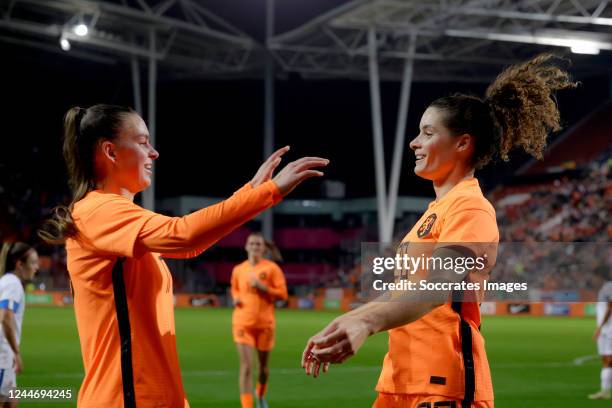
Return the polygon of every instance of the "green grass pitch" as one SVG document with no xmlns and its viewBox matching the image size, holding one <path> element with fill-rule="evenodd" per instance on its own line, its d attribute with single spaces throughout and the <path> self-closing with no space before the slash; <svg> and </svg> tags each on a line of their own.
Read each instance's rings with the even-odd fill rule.
<svg viewBox="0 0 612 408">
<path fill-rule="evenodd" d="M 599 360 L 595 357 L 596 347 L 591 338 L 594 327 L 593 319 L 568 318 L 484 317 L 483 329 L 492 370 L 497 408 L 590 407 L 610 407 L 610 401 L 588 401 L 586 395 L 599 389 Z M 305 376 L 299 367 L 301 353 L 308 337 L 321 329 L 336 315 L 331 312 L 282 310 L 277 312 L 277 344 L 271 355 L 271 373 L 268 400 L 271 408 L 370 407 L 375 397 L 374 389 L 387 344 L 387 334 L 379 334 L 370 339 L 356 356 L 341 366 L 333 366 L 329 373 L 317 379 Z M 191 407 L 239 407 L 237 382 L 238 362 L 230 331 L 231 311 L 227 309 L 180 309 L 176 311 L 177 339 L 185 388 Z M 17 378 L 20 387 L 70 387 L 77 390 L 82 379 L 82 365 L 73 310 L 69 308 L 41 308 L 31 307 L 26 310 L 22 343 L 25 371 Z M 46 403 L 22 403 L 25 406 L 57 408 L 76 404 Z"/>
</svg>

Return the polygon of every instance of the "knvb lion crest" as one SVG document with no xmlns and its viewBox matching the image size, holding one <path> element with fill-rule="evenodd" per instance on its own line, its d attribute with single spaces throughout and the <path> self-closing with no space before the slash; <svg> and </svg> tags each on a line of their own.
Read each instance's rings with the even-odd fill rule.
<svg viewBox="0 0 612 408">
<path fill-rule="evenodd" d="M 428 216 L 421 225 L 417 231 L 417 235 L 420 239 L 426 236 L 430 233 L 437 218 L 437 216 L 435 213 Z"/>
</svg>

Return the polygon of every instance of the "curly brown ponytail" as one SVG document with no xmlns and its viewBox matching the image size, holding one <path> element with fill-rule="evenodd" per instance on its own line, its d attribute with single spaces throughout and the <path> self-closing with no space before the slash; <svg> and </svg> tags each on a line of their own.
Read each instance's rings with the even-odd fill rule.
<svg viewBox="0 0 612 408">
<path fill-rule="evenodd" d="M 507 162 L 509 152 L 515 147 L 521 147 L 528 153 L 538 159 L 542 159 L 547 137 L 550 132 L 560 130 L 560 115 L 553 95 L 555 91 L 576 87 L 577 83 L 572 81 L 568 73 L 564 70 L 548 63 L 559 58 L 552 54 L 542 54 L 524 63 L 512 66 L 502 72 L 487 89 L 485 102 L 490 106 L 501 128 L 502 133 L 498 148 L 498 155 Z"/>
<path fill-rule="evenodd" d="M 561 59 L 551 54 L 541 54 L 526 62 L 512 66 L 503 71 L 488 88 L 484 100 L 474 96 L 459 94 L 439 98 L 429 105 L 442 111 L 444 124 L 454 135 L 470 134 L 475 140 L 475 147 L 471 164 L 479 170 L 497 156 L 507 162 L 509 152 L 516 147 L 520 147 L 533 156 L 541 160 L 548 133 L 561 129 L 559 112 L 553 97 L 555 91 L 574 87 L 578 84 L 570 80 L 569 74 L 558 66 L 547 64 L 554 59 Z"/>
</svg>

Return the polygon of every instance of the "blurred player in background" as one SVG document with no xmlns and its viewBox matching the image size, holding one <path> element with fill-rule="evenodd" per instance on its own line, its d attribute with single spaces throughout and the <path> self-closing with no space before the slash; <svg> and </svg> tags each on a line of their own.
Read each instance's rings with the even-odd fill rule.
<svg viewBox="0 0 612 408">
<path fill-rule="evenodd" d="M 549 131 L 560 129 L 559 111 L 552 97 L 552 92 L 575 86 L 565 71 L 548 63 L 552 55 L 541 55 L 525 63 L 508 68 L 488 87 L 485 99 L 461 94 L 440 98 L 431 103 L 421 118 L 419 135 L 409 144 L 416 157 L 415 174 L 433 182 L 436 198 L 402 241 L 400 256 L 425 244 L 432 246 L 433 257 L 480 257 L 487 255 L 490 262 L 485 270 L 468 274 L 469 281 L 486 279 L 495 262 L 496 252 L 489 253 L 484 250 L 496 245 L 499 235 L 494 208 L 483 195 L 474 173 L 497 156 L 507 161 L 510 150 L 518 146 L 535 157 L 542 157 Z M 478 301 L 451 302 L 449 292 L 430 301 L 406 301 L 401 303 L 379 299 L 335 319 L 323 330 L 309 340 L 303 354 L 302 365 L 308 374 L 318 375 L 321 365 L 325 373 L 331 363 L 340 363 L 356 353 L 368 337 L 377 332 L 389 331 L 389 348 L 376 389 L 379 393 L 374 404 L 376 408 L 472 407 L 489 408 L 494 406 L 493 388 L 483 338 L 480 332 L 480 311 Z"/>
<path fill-rule="evenodd" d="M 324 174 L 312 168 L 326 166 L 327 159 L 307 157 L 288 164 L 272 180 L 272 174 L 289 148 L 285 147 L 272 154 L 259 169 L 254 178 L 226 200 L 183 217 L 168 217 L 144 209 L 133 202 L 134 196 L 151 185 L 154 161 L 160 156 L 149 141 L 149 132 L 143 119 L 130 108 L 111 105 L 96 105 L 85 109 L 77 107 L 70 109 L 65 116 L 63 151 L 74 196 L 70 205 L 56 209 L 55 216 L 39 235 L 49 243 L 66 243 L 67 265 L 73 289 L 74 305 L 84 364 L 85 376 L 78 397 L 78 407 L 132 408 L 138 406 L 188 407 L 182 381 L 176 344 L 172 276 L 162 257 L 189 258 L 196 256 L 236 228 L 278 202 L 304 180 Z M 186 174 L 190 181 L 197 182 L 208 175 Z M 201 154 L 222 154 L 211 149 Z"/>
<path fill-rule="evenodd" d="M 599 392 L 589 395 L 589 399 L 611 399 L 612 387 L 612 281 L 606 281 L 598 293 L 598 300 L 596 308 L 597 324 L 597 328 L 593 338 L 597 341 L 598 353 L 602 357 L 601 383 L 601 388 Z"/>
<path fill-rule="evenodd" d="M 39 268 L 39 261 L 37 251 L 26 243 L 17 242 L 15 243 L 5 243 L 0 251 L 0 320 L 1 324 L 0 349 L 0 395 L 7 398 L 9 389 L 16 386 L 16 375 L 22 371 L 23 365 L 20 349 L 20 344 L 25 306 L 25 298 L 24 285 L 32 280 Z M 4 402 L 4 407 L 17 407 L 17 402 Z"/>
<path fill-rule="evenodd" d="M 272 242 L 268 241 L 259 233 L 251 233 L 248 238 L 245 247 L 248 259 L 235 267 L 232 272 L 231 283 L 231 292 L 235 308 L 233 313 L 232 322 L 233 337 L 237 347 L 240 361 L 239 387 L 242 408 L 252 408 L 253 366 L 253 355 L 257 353 L 259 368 L 256 389 L 256 400 L 258 408 L 268 408 L 265 397 L 269 375 L 268 363 L 270 354 L 275 342 L 275 326 L 274 303 L 279 300 L 286 300 L 288 296 L 285 279 L 282 271 L 276 262 L 282 260 L 279 250 Z M 272 260 L 265 259 L 266 254 L 270 256 Z"/>
</svg>

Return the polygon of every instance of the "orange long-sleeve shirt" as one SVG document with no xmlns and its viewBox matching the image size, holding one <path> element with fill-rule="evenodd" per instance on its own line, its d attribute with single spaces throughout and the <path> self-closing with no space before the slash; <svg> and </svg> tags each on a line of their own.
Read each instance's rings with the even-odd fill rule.
<svg viewBox="0 0 612 408">
<path fill-rule="evenodd" d="M 275 300 L 287 300 L 288 294 L 285 279 L 281 268 L 274 262 L 263 258 L 256 265 L 252 265 L 248 260 L 243 262 L 235 267 L 232 272 L 231 283 L 231 289 L 233 300 L 240 300 L 240 305 L 236 306 L 233 313 L 233 325 L 247 327 L 266 328 L 275 326 L 274 305 Z M 268 287 L 265 293 L 251 286 L 251 282 L 255 278 Z"/>
<path fill-rule="evenodd" d="M 188 258 L 197 255 L 234 229 L 282 199 L 276 184 L 270 181 L 256 188 L 246 185 L 225 201 L 182 217 L 169 217 L 146 210 L 124 197 L 96 190 L 89 193 L 75 205 L 72 215 L 79 231 L 78 238 L 67 240 L 68 269 L 74 292 L 74 305 L 84 364 L 85 376 L 78 397 L 78 407 L 188 407 L 182 383 L 176 347 L 173 302 L 172 277 L 162 257 Z"/>
<path fill-rule="evenodd" d="M 478 302 L 462 302 L 460 313 L 453 309 L 453 304 L 449 302 L 435 309 L 416 321 L 389 331 L 389 350 L 384 359 L 383 367 L 376 390 L 383 393 L 439 396 L 445 396 L 451 399 L 465 399 L 471 401 L 490 401 L 494 399 L 489 366 L 484 345 L 484 339 L 479 330 L 480 322 L 480 312 Z M 482 194 L 477 179 L 472 178 L 460 182 L 441 199 L 430 203 L 428 209 L 402 241 L 406 246 L 406 255 L 418 257 L 424 252 L 433 252 L 434 248 L 459 245 L 468 249 L 478 256 L 488 255 L 489 266 L 483 271 L 470 273 L 470 281 L 481 281 L 495 264 L 499 235 L 494 208 Z M 465 339 L 461 324 L 470 335 Z"/>
</svg>

